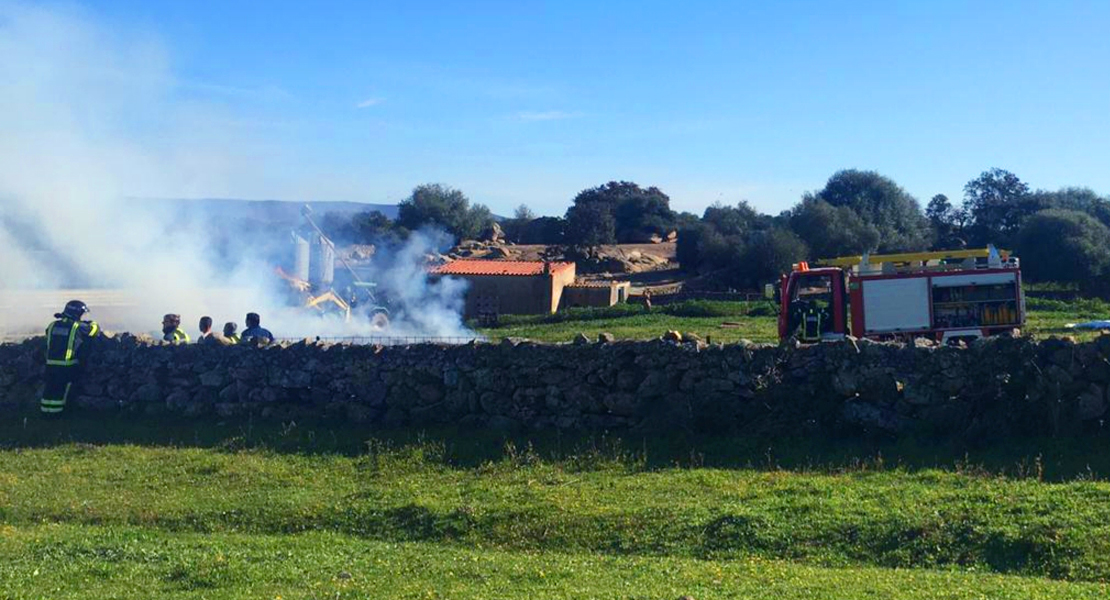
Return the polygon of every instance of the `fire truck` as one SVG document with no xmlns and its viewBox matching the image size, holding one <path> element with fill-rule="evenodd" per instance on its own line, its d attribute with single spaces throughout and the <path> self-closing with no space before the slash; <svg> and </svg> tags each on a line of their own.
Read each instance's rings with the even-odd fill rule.
<svg viewBox="0 0 1110 600">
<path fill-rule="evenodd" d="M 778 325 L 780 340 L 793 336 L 808 342 L 843 339 L 847 335 L 877 339 L 902 339 L 924 337 L 943 342 L 971 339 L 1011 332 L 1022 327 L 1025 320 L 1025 305 L 1019 261 L 1008 252 L 990 246 L 984 249 L 845 257 L 823 260 L 812 266 L 806 263 L 795 264 L 789 273 L 782 275 L 774 295 L 780 308 Z"/>
</svg>

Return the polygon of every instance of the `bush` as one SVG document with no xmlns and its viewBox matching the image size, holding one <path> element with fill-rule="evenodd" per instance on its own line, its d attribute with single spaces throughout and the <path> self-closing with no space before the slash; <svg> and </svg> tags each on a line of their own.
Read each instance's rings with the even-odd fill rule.
<svg viewBox="0 0 1110 600">
<path fill-rule="evenodd" d="M 1015 249 L 1022 260 L 1023 271 L 1031 280 L 1046 281 L 1073 282 L 1078 284 L 1081 290 L 1098 292 L 1104 277 L 1110 273 L 1110 230 L 1096 219 L 1085 213 L 1071 210 L 1051 209 L 1036 213 L 1023 224 L 1017 236 Z"/>
<path fill-rule="evenodd" d="M 558 217 L 540 217 L 525 223 L 516 225 L 511 232 L 507 228 L 506 232 L 512 241 L 523 244 L 532 244 L 555 245 L 565 243 L 566 220 Z"/>
<path fill-rule="evenodd" d="M 719 317 L 745 315 L 750 314 L 752 306 L 750 303 L 740 302 L 700 300 L 690 300 L 673 304 L 661 306 L 659 310 L 667 315 L 686 317 Z"/>
<path fill-rule="evenodd" d="M 1086 315 L 1092 318 L 1105 318 L 1110 317 L 1110 302 L 1095 298 L 1083 298 L 1072 300 L 1062 300 L 1030 297 L 1026 299 L 1026 310 L 1031 311 L 1058 312 L 1076 315 Z"/>
</svg>

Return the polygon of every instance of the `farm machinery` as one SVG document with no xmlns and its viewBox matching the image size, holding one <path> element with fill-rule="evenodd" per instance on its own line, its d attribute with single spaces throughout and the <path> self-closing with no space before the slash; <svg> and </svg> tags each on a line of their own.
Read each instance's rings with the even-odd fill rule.
<svg viewBox="0 0 1110 600">
<path fill-rule="evenodd" d="M 312 218 L 311 208 L 306 205 L 300 210 L 308 229 L 307 237 L 296 232 L 292 233 L 294 253 L 292 273 L 279 266 L 275 270 L 278 276 L 285 281 L 295 304 L 310 312 L 336 317 L 349 321 L 353 315 L 367 318 L 378 330 L 388 328 L 390 312 L 388 306 L 377 297 L 375 284 L 364 280 L 346 258 L 337 255 L 334 243 Z M 344 267 L 337 276 L 335 265 L 337 261 Z"/>
</svg>

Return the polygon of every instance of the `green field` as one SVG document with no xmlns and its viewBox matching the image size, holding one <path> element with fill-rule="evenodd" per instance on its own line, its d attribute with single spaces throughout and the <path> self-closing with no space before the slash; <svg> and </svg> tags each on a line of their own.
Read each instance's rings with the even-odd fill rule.
<svg viewBox="0 0 1110 600">
<path fill-rule="evenodd" d="M 1098 475 L 1110 465 L 1104 443 L 1081 448 L 1050 443 L 958 456 L 961 449 L 905 445 L 864 448 L 857 443 L 779 441 L 783 452 L 751 440 L 575 440 L 536 437 L 536 445 L 456 432 L 444 436 L 411 432 L 367 440 L 353 431 L 199 423 L 168 430 L 126 423 L 36 423 L 0 425 L 5 442 L 0 454 L 0 598 L 378 598 L 676 598 L 687 594 L 697 598 L 1101 598 L 1110 594 L 1110 488 Z"/>
<path fill-rule="evenodd" d="M 589 309 L 572 309 L 553 315 L 503 316 L 498 327 L 478 329 L 487 338 L 519 337 L 548 342 L 569 342 L 580 332 L 594 339 L 598 333 L 608 332 L 620 339 L 654 339 L 669 330 L 694 333 L 713 342 L 731 343 L 744 339 L 759 343 L 777 343 L 777 318 L 774 307 L 769 302 L 751 302 L 690 301 L 675 305 L 654 307 L 649 312 L 639 305 L 620 305 L 611 308 Z M 1026 331 L 1034 336 L 1069 335 L 1081 340 L 1096 337 L 1098 332 L 1065 329 L 1065 324 L 1093 320 L 1110 319 L 1110 303 L 1092 299 L 1086 299 L 1068 302 L 1030 298 L 1027 302 L 1028 314 Z"/>
<path fill-rule="evenodd" d="M 182 421 L 168 425 L 124 416 L 105 420 L 0 422 L 0 598 L 681 598 L 1107 598 L 1110 588 L 1110 442 L 1099 436 L 1083 440 L 1014 440 L 1002 447 L 933 446 L 912 440 L 693 438 L 681 433 L 671 436 L 570 439 L 554 432 L 507 440 L 492 432 L 369 432 L 323 424 Z M 670 330 L 693 332 L 713 341 L 774 341 L 774 314 L 765 304 L 691 302 L 647 311 L 635 306 L 571 311 L 548 317 L 512 317 L 485 334 L 567 342 L 578 332 L 644 340 Z M 1066 333 L 1062 324 L 1108 315 L 1105 303 L 1030 300 L 1029 331 L 1038 337 Z"/>
</svg>

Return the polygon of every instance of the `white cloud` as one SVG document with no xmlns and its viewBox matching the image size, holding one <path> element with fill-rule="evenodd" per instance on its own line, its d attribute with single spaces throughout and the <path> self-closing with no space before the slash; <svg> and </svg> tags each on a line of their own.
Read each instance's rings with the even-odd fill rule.
<svg viewBox="0 0 1110 600">
<path fill-rule="evenodd" d="M 356 104 L 356 108 L 361 109 L 369 108 L 375 106 L 382 104 L 385 101 L 384 98 L 377 97 L 373 97 L 364 100 Z"/>
<path fill-rule="evenodd" d="M 548 111 L 524 111 L 517 113 L 516 118 L 518 120 L 528 122 L 562 120 L 576 118 L 579 116 L 578 114 L 559 110 L 550 110 Z"/>
</svg>

